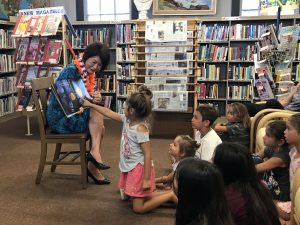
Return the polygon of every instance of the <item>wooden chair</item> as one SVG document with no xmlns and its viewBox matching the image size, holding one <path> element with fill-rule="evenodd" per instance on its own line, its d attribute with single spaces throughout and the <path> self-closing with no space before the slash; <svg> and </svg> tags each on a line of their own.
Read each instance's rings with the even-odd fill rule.
<svg viewBox="0 0 300 225">
<path fill-rule="evenodd" d="M 56 134 L 52 133 L 47 126 L 46 118 L 47 106 L 47 98 L 49 95 L 50 86 L 54 83 L 53 77 L 47 77 L 43 78 L 33 79 L 31 82 L 33 97 L 36 108 L 36 112 L 37 116 L 40 134 L 41 144 L 41 152 L 39 165 L 35 183 L 40 185 L 40 183 L 45 165 L 51 165 L 51 172 L 55 172 L 57 165 L 81 165 L 81 176 L 82 188 L 87 188 L 87 174 L 86 151 L 86 142 L 88 139 L 88 135 L 85 133 L 63 134 Z M 61 151 L 62 143 L 79 144 L 79 151 Z M 47 150 L 48 144 L 56 144 L 54 156 L 52 161 L 47 161 Z M 79 158 L 81 160 L 75 160 Z"/>
<path fill-rule="evenodd" d="M 300 225 L 300 168 L 298 168 L 296 172 L 292 182 L 291 197 L 291 225 Z"/>
</svg>

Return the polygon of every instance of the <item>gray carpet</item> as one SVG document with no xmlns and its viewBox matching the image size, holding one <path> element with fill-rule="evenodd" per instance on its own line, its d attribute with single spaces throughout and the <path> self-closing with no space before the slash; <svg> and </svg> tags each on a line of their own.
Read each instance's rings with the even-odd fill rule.
<svg viewBox="0 0 300 225">
<path fill-rule="evenodd" d="M 111 185 L 105 186 L 97 186 L 90 182 L 86 190 L 81 189 L 81 185 L 79 181 L 80 167 L 72 166 L 59 166 L 54 174 L 50 172 L 50 167 L 46 167 L 44 173 L 41 184 L 37 186 L 34 184 L 39 159 L 40 149 L 40 144 L 37 125 L 34 118 L 31 118 L 31 125 L 33 136 L 25 136 L 26 130 L 26 119 L 23 117 L 0 124 L 0 209 L 0 225 L 7 225 L 92 225 L 104 224 L 121 225 L 138 225 L 142 224 L 149 225 L 159 224 L 170 225 L 174 224 L 174 218 L 175 210 L 173 206 L 167 204 L 145 215 L 138 215 L 132 212 L 131 203 L 121 201 L 119 195 L 117 185 L 119 173 L 118 165 L 119 155 L 119 144 L 121 128 L 121 124 L 111 120 L 105 120 L 106 130 L 103 146 L 103 156 L 105 163 L 109 164 L 112 168 L 104 173 L 112 181 Z M 169 169 L 168 148 L 171 139 L 151 139 L 151 146 L 157 175 L 162 175 L 167 173 Z M 54 147 L 51 147 L 51 158 Z M 73 146 L 67 146 L 67 148 L 73 148 Z"/>
</svg>

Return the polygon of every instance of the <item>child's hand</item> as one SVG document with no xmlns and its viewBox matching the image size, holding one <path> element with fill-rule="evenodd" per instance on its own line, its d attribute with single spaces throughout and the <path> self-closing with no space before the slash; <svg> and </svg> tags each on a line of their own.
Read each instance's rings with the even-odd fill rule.
<svg viewBox="0 0 300 225">
<path fill-rule="evenodd" d="M 150 179 L 145 179 L 143 180 L 142 189 L 143 191 L 147 191 L 150 190 L 151 184 L 151 183 Z"/>
<path fill-rule="evenodd" d="M 85 107 L 91 107 L 93 104 L 87 100 L 83 98 L 82 99 L 83 103 L 82 106 Z"/>
<path fill-rule="evenodd" d="M 84 109 L 83 107 L 80 107 L 78 112 L 77 113 L 79 114 L 83 113 Z"/>
</svg>

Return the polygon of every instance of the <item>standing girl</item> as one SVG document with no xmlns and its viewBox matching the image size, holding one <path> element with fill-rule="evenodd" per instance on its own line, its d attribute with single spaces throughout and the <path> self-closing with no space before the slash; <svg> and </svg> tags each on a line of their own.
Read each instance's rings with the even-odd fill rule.
<svg viewBox="0 0 300 225">
<path fill-rule="evenodd" d="M 286 122 L 278 120 L 272 122 L 267 125 L 266 129 L 266 133 L 263 138 L 265 149 L 261 150 L 256 154 L 262 159 L 263 159 L 262 163 L 257 164 L 256 167 L 257 172 L 264 172 L 262 175 L 263 179 L 266 183 L 268 188 L 271 192 L 273 199 L 281 201 L 290 201 L 290 191 L 289 170 L 290 162 L 289 151 L 289 147 L 285 140 L 284 133 L 286 129 Z"/>
<path fill-rule="evenodd" d="M 193 139 L 188 135 L 178 135 L 170 145 L 169 148 L 169 154 L 172 161 L 172 172 L 167 175 L 168 176 L 163 176 L 155 179 L 157 185 L 158 184 L 163 184 L 163 186 L 171 187 L 173 180 L 175 171 L 180 161 L 185 158 L 190 157 L 194 157 L 195 155 L 196 150 L 198 149 L 200 145 Z"/>
<path fill-rule="evenodd" d="M 219 133 L 220 137 L 221 137 L 222 141 L 239 143 L 247 147 L 249 147 L 249 136 L 250 122 L 250 118 L 247 109 L 243 104 L 236 102 L 234 102 L 228 106 L 227 114 L 226 117 L 228 121 L 228 123 L 224 124 L 218 123 L 214 128 L 217 133 Z"/>
<path fill-rule="evenodd" d="M 124 114 L 120 114 L 106 108 L 96 105 L 84 100 L 84 106 L 94 109 L 105 116 L 123 123 L 122 133 L 120 147 L 120 158 L 119 167 L 121 171 L 119 182 L 119 188 L 124 190 L 125 194 L 133 198 L 133 211 L 137 213 L 144 213 L 149 211 L 170 200 L 176 199 L 172 191 L 165 192 L 161 194 L 154 194 L 153 192 L 155 188 L 155 178 L 154 169 L 152 164 L 148 125 L 145 120 L 147 119 L 151 112 L 151 104 L 152 92 L 144 86 L 140 86 L 139 91 L 130 95 L 125 102 Z"/>
</svg>

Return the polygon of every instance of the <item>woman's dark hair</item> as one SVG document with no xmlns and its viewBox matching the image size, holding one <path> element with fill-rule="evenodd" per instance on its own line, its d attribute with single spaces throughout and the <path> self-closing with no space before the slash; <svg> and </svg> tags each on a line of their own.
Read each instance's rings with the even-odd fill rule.
<svg viewBox="0 0 300 225">
<path fill-rule="evenodd" d="M 277 140 L 284 140 L 284 145 L 288 145 L 286 141 L 285 142 L 285 137 L 284 132 L 286 129 L 286 122 L 282 120 L 276 120 L 269 123 L 266 128 L 266 133 L 271 136 L 275 138 Z"/>
<path fill-rule="evenodd" d="M 109 48 L 104 45 L 103 44 L 98 42 L 94 42 L 86 47 L 83 54 L 83 58 L 82 59 L 84 63 L 90 58 L 96 56 L 98 56 L 100 59 L 102 64 L 101 69 L 102 70 L 104 70 L 109 63 L 110 57 L 110 52 Z"/>
<path fill-rule="evenodd" d="M 252 157 L 250 151 L 245 147 L 241 145 L 234 143 L 228 143 L 224 142 L 217 146 L 215 151 L 214 162 L 221 172 L 226 186 L 227 185 L 235 183 L 241 192 L 244 198 L 246 207 L 246 211 L 248 216 L 249 224 L 262 225 L 280 225 L 278 214 L 274 203 L 270 194 L 268 190 L 263 186 L 258 177 Z"/>
<path fill-rule="evenodd" d="M 194 157 L 195 155 L 195 153 L 200 146 L 201 145 L 197 143 L 197 141 L 192 138 L 188 135 L 179 135 L 177 136 L 181 138 L 180 143 L 180 153 L 182 153 L 184 154 L 183 158 L 190 157 Z"/>
<path fill-rule="evenodd" d="M 135 117 L 140 119 L 144 119 L 148 117 L 150 115 L 152 107 L 151 104 L 151 99 L 153 96 L 153 95 L 150 89 L 149 89 L 144 85 L 143 85 L 138 88 L 138 91 L 133 93 L 127 98 L 126 103 L 128 107 L 128 109 L 132 109 L 131 108 L 135 110 Z"/>
<path fill-rule="evenodd" d="M 176 225 L 186 225 L 191 223 L 196 224 L 202 224 L 205 220 L 207 225 L 231 225 L 233 224 L 229 209 L 225 200 L 223 179 L 217 168 L 212 164 L 206 161 L 194 158 L 184 158 L 179 164 L 175 173 L 175 182 L 177 182 L 177 190 L 178 204 L 176 212 Z"/>
</svg>

